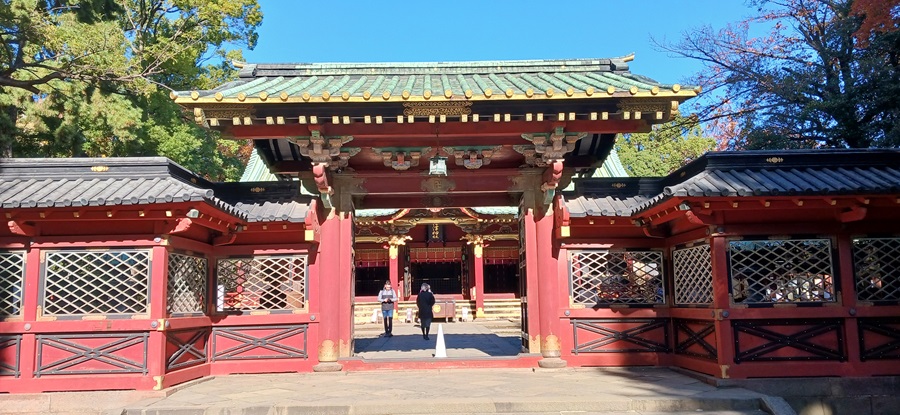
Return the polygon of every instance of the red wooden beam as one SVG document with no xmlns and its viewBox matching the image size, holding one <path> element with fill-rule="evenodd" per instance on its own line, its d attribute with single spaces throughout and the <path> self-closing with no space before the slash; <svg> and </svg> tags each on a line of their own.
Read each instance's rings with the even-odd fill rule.
<svg viewBox="0 0 900 415">
<path fill-rule="evenodd" d="M 435 203 L 444 208 L 454 207 L 506 206 L 516 201 L 507 193 L 500 194 L 496 193 L 466 194 L 455 193 L 447 195 L 391 195 L 377 196 L 369 195 L 365 197 L 362 203 L 357 204 L 356 208 L 420 208 L 435 207 Z"/>
<path fill-rule="evenodd" d="M 520 133 L 550 133 L 558 122 L 554 121 L 533 122 L 516 120 L 507 122 L 496 122 L 488 121 L 464 123 L 458 122 L 435 124 L 419 121 L 411 124 L 407 123 L 386 122 L 382 124 L 327 124 L 307 125 L 299 124 L 232 126 L 228 131 L 234 138 L 269 139 L 302 136 L 310 136 L 311 128 L 319 130 L 325 136 L 353 136 L 355 141 L 372 139 L 421 138 L 439 137 L 444 138 L 460 138 L 477 137 L 481 139 L 489 137 L 518 137 L 517 143 L 521 142 Z M 566 131 L 596 133 L 609 133 L 649 131 L 649 125 L 642 120 L 575 120 L 562 123 Z M 379 145 L 385 145 L 382 140 Z M 443 145 L 449 144 L 444 140 Z"/>
<path fill-rule="evenodd" d="M 38 234 L 38 230 L 36 226 L 29 225 L 21 221 L 10 220 L 8 223 L 8 227 L 11 233 L 21 236 L 35 236 Z"/>
</svg>

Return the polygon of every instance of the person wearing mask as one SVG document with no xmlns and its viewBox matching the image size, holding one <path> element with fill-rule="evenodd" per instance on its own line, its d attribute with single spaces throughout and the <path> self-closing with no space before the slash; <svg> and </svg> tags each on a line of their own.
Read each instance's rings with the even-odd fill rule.
<svg viewBox="0 0 900 415">
<path fill-rule="evenodd" d="M 378 297 L 381 303 L 382 312 L 385 332 L 384 337 L 392 337 L 392 323 L 394 308 L 394 303 L 399 300 L 396 293 L 392 287 L 390 281 L 385 281 L 384 289 L 379 292 Z"/>
<path fill-rule="evenodd" d="M 422 283 L 420 292 L 417 297 L 417 303 L 420 325 L 424 339 L 429 340 L 429 336 L 430 326 L 433 319 L 433 307 L 435 303 L 435 297 L 430 291 L 430 286 L 426 283 Z"/>
</svg>

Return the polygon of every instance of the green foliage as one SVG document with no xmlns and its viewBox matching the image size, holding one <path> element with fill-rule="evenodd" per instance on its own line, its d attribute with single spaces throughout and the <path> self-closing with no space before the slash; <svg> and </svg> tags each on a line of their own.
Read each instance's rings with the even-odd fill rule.
<svg viewBox="0 0 900 415">
<path fill-rule="evenodd" d="M 704 26 L 688 33 L 680 43 L 673 45 L 660 45 L 663 49 L 704 62 L 706 68 L 693 81 L 703 86 L 708 104 L 700 109 L 700 119 L 713 121 L 727 147 L 739 149 L 752 142 L 754 148 L 821 147 L 895 147 L 900 145 L 900 53 L 900 26 L 896 7 L 878 7 L 877 22 L 868 24 L 867 15 L 876 15 L 872 5 L 884 5 L 880 0 L 857 4 L 860 0 L 756 0 L 749 2 L 758 7 L 758 15 L 719 30 Z M 884 17 L 885 10 L 894 12 L 893 18 Z"/>
<path fill-rule="evenodd" d="M 262 17 L 256 0 L 5 0 L 0 2 L 0 101 L 0 147 L 5 156 L 63 157 L 74 156 L 166 156 L 188 168 L 218 180 L 239 178 L 241 163 L 239 142 L 221 140 L 216 133 L 199 128 L 168 97 L 169 89 L 203 89 L 234 77 L 236 73 L 229 59 L 241 59 L 240 51 L 228 47 L 254 47 Z"/>
<path fill-rule="evenodd" d="M 631 176 L 646 177 L 664 176 L 707 152 L 715 149 L 716 143 L 714 138 L 703 135 L 701 128 L 695 119 L 680 117 L 667 123 L 653 126 L 652 132 L 646 133 L 638 133 L 624 134 L 618 138 L 615 148 L 622 163 Z"/>
</svg>

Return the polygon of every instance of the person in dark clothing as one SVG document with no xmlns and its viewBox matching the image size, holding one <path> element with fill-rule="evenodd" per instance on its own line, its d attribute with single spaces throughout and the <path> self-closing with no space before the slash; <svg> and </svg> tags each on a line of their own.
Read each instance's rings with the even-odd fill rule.
<svg viewBox="0 0 900 415">
<path fill-rule="evenodd" d="M 392 323 L 394 308 L 394 303 L 398 301 L 398 297 L 391 285 L 390 281 L 385 281 L 384 289 L 379 292 L 378 297 L 381 303 L 382 312 L 385 332 L 384 337 L 392 337 Z"/>
<path fill-rule="evenodd" d="M 268 276 L 266 279 L 267 287 L 259 299 L 260 308 L 267 310 L 279 310 L 287 308 L 286 277 L 282 277 Z"/>
<path fill-rule="evenodd" d="M 417 297 L 417 301 L 418 313 L 420 321 L 420 325 L 424 339 L 428 340 L 429 336 L 430 326 L 433 319 L 433 307 L 435 303 L 435 297 L 430 291 L 430 287 L 428 283 L 423 283 L 420 292 Z"/>
</svg>

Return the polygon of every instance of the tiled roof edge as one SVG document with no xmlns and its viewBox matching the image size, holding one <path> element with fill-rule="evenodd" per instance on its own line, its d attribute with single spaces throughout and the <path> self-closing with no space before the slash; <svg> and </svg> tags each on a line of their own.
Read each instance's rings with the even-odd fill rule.
<svg viewBox="0 0 900 415">
<path fill-rule="evenodd" d="M 393 68 L 404 69 L 431 68 L 494 68 L 498 66 L 515 67 L 572 66 L 587 66 L 614 65 L 627 67 L 626 62 L 633 60 L 634 54 L 624 56 L 608 58 L 539 59 L 519 60 L 451 61 L 395 62 L 324 62 L 284 63 L 254 63 L 244 65 L 240 72 L 241 77 L 255 76 L 256 72 L 262 70 L 300 70 L 309 69 L 316 70 L 339 69 L 389 69 Z"/>
</svg>

